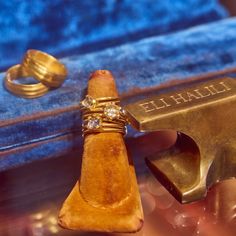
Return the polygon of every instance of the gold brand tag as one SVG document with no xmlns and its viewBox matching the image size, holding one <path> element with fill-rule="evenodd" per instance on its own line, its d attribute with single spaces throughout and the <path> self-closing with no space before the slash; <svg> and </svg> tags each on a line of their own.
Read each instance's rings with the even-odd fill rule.
<svg viewBox="0 0 236 236">
<path fill-rule="evenodd" d="M 232 177 L 236 177 L 236 82 L 234 79 L 225 77 L 196 83 L 184 88 L 172 88 L 171 92 L 165 93 L 159 90 L 159 95 L 152 96 L 132 104 L 128 104 L 125 108 L 132 126 L 140 131 L 146 132 L 167 129 L 175 130 L 179 132 L 179 137 L 175 145 L 170 149 L 164 152 L 156 154 L 146 159 L 147 165 L 162 184 L 181 202 L 185 203 L 197 200 L 204 197 L 209 187 L 218 181 Z"/>
</svg>

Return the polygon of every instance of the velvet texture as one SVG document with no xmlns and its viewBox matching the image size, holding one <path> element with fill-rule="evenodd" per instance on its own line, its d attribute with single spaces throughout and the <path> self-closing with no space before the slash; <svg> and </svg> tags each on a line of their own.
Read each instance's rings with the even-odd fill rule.
<svg viewBox="0 0 236 236">
<path fill-rule="evenodd" d="M 118 133 L 100 133 L 96 135 L 87 135 L 84 140 L 82 161 L 80 178 L 63 204 L 59 214 L 59 224 L 64 228 L 88 231 L 107 232 L 136 232 L 143 226 L 143 213 L 134 168 L 131 161 L 128 156 L 123 136 Z M 105 97 L 117 97 L 118 94 L 114 80 L 110 72 L 102 73 L 97 71 L 93 74 L 88 83 L 88 94 L 94 98 Z M 88 220 L 84 220 L 86 217 Z"/>
<path fill-rule="evenodd" d="M 33 48 L 40 49 L 47 52 L 61 56 L 89 52 L 143 38 L 149 36 L 167 33 L 208 22 L 217 20 L 227 16 L 227 13 L 217 0 L 206 0 L 139 0 L 134 4 L 132 0 L 121 0 L 117 1 L 107 0 L 86 1 L 80 0 L 70 0 L 64 1 L 60 0 L 46 1 L 36 0 L 32 1 L 22 0 L 12 0 L 10 1 L 0 0 L 0 70 L 5 68 L 20 61 L 23 54 L 28 48 Z"/>
<path fill-rule="evenodd" d="M 0 170 L 5 169 L 39 159 L 54 157 L 81 147 L 81 126 L 80 113 L 78 109 L 78 104 L 84 95 L 90 73 L 97 69 L 107 69 L 112 71 L 116 79 L 117 86 L 120 93 L 123 96 L 131 94 L 135 91 L 154 87 L 172 80 L 182 80 L 190 76 L 198 75 L 209 72 L 232 68 L 236 66 L 236 33 L 235 35 L 236 22 L 236 18 L 232 18 L 214 23 L 208 24 L 165 36 L 159 36 L 146 39 L 136 42 L 81 56 L 75 56 L 62 59 L 63 63 L 68 67 L 69 75 L 66 81 L 61 88 L 50 92 L 45 96 L 37 99 L 29 100 L 13 96 L 6 91 L 1 84 L 0 91 Z M 0 74 L 0 79 L 3 80 L 4 74 Z"/>
</svg>

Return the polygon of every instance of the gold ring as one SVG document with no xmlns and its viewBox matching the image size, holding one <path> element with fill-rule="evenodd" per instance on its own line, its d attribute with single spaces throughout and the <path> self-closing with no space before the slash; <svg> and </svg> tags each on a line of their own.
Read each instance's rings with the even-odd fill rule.
<svg viewBox="0 0 236 236">
<path fill-rule="evenodd" d="M 82 128 L 83 134 L 84 135 L 93 133 L 112 132 L 116 133 L 116 132 L 124 134 L 126 134 L 126 128 L 125 124 L 121 124 L 113 122 L 114 123 L 104 122 L 104 120 L 99 117 L 93 116 L 95 117 L 91 117 L 88 119 L 84 120 Z"/>
<path fill-rule="evenodd" d="M 83 136 L 88 135 L 86 134 L 101 133 L 121 133 L 122 135 L 126 135 L 127 131 L 126 128 L 121 129 L 113 128 L 104 128 L 101 130 L 83 130 Z"/>
<path fill-rule="evenodd" d="M 91 112 L 83 113 L 82 118 L 85 120 L 89 118 L 94 115 L 95 115 L 102 118 L 104 120 L 102 121 L 110 122 L 114 121 L 122 124 L 126 124 L 127 122 L 127 118 L 124 116 L 120 116 L 120 115 L 117 117 L 112 118 L 112 117 L 107 116 L 103 113 L 105 112 L 103 111 L 99 112 Z"/>
<path fill-rule="evenodd" d="M 26 98 L 34 98 L 42 96 L 48 92 L 49 90 L 49 88 L 43 84 L 37 81 L 37 83 L 33 84 L 26 84 L 16 83 L 15 81 L 18 79 L 26 77 L 32 77 L 25 71 L 23 71 L 20 64 L 13 66 L 7 70 L 4 82 L 4 84 L 7 90 L 16 95 Z"/>
<path fill-rule="evenodd" d="M 106 128 L 122 128 L 124 127 L 124 123 L 110 122 L 105 122 L 105 121 L 101 119 L 98 123 L 94 124 L 95 121 L 96 123 L 95 119 L 99 119 L 101 118 L 96 117 L 92 117 L 86 120 L 85 119 L 83 123 L 83 127 L 84 129 L 88 128 L 86 129 L 91 129 L 95 130 L 93 129 Z M 92 122 L 94 123 L 91 123 Z"/>
<path fill-rule="evenodd" d="M 55 58 L 52 56 L 48 54 L 38 50 L 32 50 L 32 49 L 27 51 L 22 62 L 22 69 L 39 81 L 43 84 L 51 88 L 56 88 L 61 86 L 67 76 L 67 71 L 66 67 Z"/>
<path fill-rule="evenodd" d="M 86 95 L 85 99 L 80 102 L 80 109 L 83 110 L 90 110 L 90 111 L 94 108 L 102 109 L 101 108 L 108 103 L 117 104 L 121 103 L 118 97 L 108 97 L 96 98 L 96 99 L 89 95 Z"/>
<path fill-rule="evenodd" d="M 126 115 L 123 109 L 119 106 L 120 102 L 119 98 L 115 97 L 110 97 L 94 98 L 88 95 L 87 95 L 84 100 L 80 102 L 80 107 L 82 111 L 83 124 L 82 127 L 83 135 L 95 133 L 109 132 L 116 133 L 121 133 L 125 135 L 127 130 L 126 129 L 127 120 Z"/>
</svg>

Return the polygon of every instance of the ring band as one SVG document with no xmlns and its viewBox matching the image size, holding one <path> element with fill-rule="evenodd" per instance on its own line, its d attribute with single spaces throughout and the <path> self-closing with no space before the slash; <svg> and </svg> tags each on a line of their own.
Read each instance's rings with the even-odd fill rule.
<svg viewBox="0 0 236 236">
<path fill-rule="evenodd" d="M 123 119 L 116 117 L 118 118 L 109 118 L 105 116 L 103 115 L 105 114 L 94 113 L 90 114 L 86 115 L 87 116 L 82 115 L 83 121 L 86 122 L 92 119 L 100 119 L 97 121 L 102 121 L 108 124 L 111 124 L 124 125 L 128 122 L 127 121 L 125 118 L 121 118 Z"/>
<path fill-rule="evenodd" d="M 89 124 L 89 123 L 91 120 L 89 119 L 87 120 L 85 120 L 83 125 L 82 127 L 83 135 L 94 133 L 110 132 L 114 132 L 114 133 L 118 132 L 119 133 L 126 134 L 126 127 L 124 124 L 110 123 L 105 122 L 102 120 L 96 125 L 94 125 L 94 120 L 93 122 L 92 120 L 93 124 Z M 95 117 L 91 119 L 96 119 Z"/>
<path fill-rule="evenodd" d="M 43 84 L 37 81 L 37 83 L 33 84 L 25 84 L 15 83 L 15 80 L 26 77 L 30 77 L 32 76 L 25 71 L 23 70 L 20 64 L 17 65 L 13 66 L 7 70 L 4 82 L 4 84 L 7 90 L 16 95 L 26 98 L 34 98 L 42 96 L 48 92 L 49 90 L 49 88 Z"/>
<path fill-rule="evenodd" d="M 115 128 L 111 129 L 113 128 L 104 128 L 101 130 L 83 130 L 83 136 L 88 135 L 86 134 L 101 133 L 122 133 L 120 134 L 125 135 L 127 132 L 125 128 L 123 129 L 119 129 Z"/>
<path fill-rule="evenodd" d="M 51 88 L 57 88 L 61 86 L 67 76 L 67 71 L 66 67 L 55 58 L 52 56 L 48 54 L 38 50 L 28 50 L 26 53 L 22 62 L 22 69 L 39 81 L 43 84 Z"/>
<path fill-rule="evenodd" d="M 119 105 L 120 101 L 118 97 L 108 97 L 96 98 L 96 99 L 90 96 L 91 95 L 86 95 L 85 99 L 80 102 L 80 109 L 85 112 L 87 111 L 91 111 L 95 108 L 97 109 L 101 108 L 108 103 L 111 103 Z"/>
<path fill-rule="evenodd" d="M 126 127 L 127 121 L 125 113 L 123 109 L 119 106 L 120 102 L 119 98 L 115 97 L 110 97 L 96 98 L 96 99 L 88 95 L 87 95 L 84 100 L 80 102 L 80 108 L 82 111 L 83 124 L 82 127 L 83 135 L 87 135 L 87 134 L 107 132 L 114 133 L 120 133 L 124 135 L 127 133 Z"/>
<path fill-rule="evenodd" d="M 99 112 L 101 113 L 95 112 L 97 113 L 90 112 L 92 113 L 86 113 L 84 114 L 83 112 L 83 120 L 85 120 L 91 117 L 91 115 L 95 114 L 96 115 L 97 115 L 103 119 L 103 120 L 107 122 L 111 122 L 113 120 L 108 118 L 104 115 L 104 112 Z M 126 124 L 127 122 L 127 121 L 126 117 L 122 117 L 121 116 L 118 118 L 116 118 L 112 119 L 119 123 Z"/>
</svg>

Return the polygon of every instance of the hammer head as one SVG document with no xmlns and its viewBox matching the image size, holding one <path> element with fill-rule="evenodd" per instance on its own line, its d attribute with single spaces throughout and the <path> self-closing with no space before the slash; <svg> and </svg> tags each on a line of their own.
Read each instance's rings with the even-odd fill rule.
<svg viewBox="0 0 236 236">
<path fill-rule="evenodd" d="M 158 153 L 146 158 L 147 165 L 156 177 L 172 194 L 176 199 L 183 203 L 186 203 L 198 200 L 205 196 L 208 188 L 216 182 L 236 176 L 236 81 L 228 77 L 208 80 L 193 83 L 189 86 L 169 88 L 167 93 L 164 91 L 158 91 L 158 94 L 132 104 L 128 104 L 125 108 L 132 126 L 140 131 L 148 132 L 166 129 L 176 130 L 178 133 L 178 139 L 174 146 L 164 152 Z"/>
</svg>

